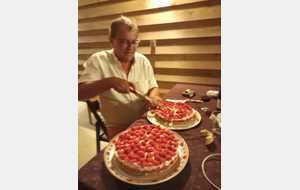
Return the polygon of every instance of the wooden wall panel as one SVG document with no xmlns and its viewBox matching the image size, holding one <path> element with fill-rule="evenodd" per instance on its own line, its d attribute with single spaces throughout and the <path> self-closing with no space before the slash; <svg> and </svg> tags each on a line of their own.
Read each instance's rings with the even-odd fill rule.
<svg viewBox="0 0 300 190">
<path fill-rule="evenodd" d="M 157 24 L 163 24 L 181 22 L 200 20 L 212 19 L 221 18 L 221 5 L 211 5 L 213 6 L 195 7 L 194 6 L 191 8 L 182 10 L 178 10 L 154 13 L 143 14 L 143 15 L 132 16 L 136 21 L 139 27 L 140 26 L 150 25 Z M 100 21 L 94 21 L 84 22 L 86 23 L 79 22 L 78 29 L 78 31 L 94 30 L 101 29 L 106 29 L 109 27 L 110 23 L 117 15 L 113 17 L 109 17 L 108 19 L 104 19 Z M 127 14 L 125 14 L 123 15 L 127 16 L 131 16 Z"/>
<path fill-rule="evenodd" d="M 101 5 L 101 4 L 90 7 L 84 9 L 80 9 L 78 13 L 78 19 L 82 19 L 98 17 L 117 14 L 122 14 L 130 12 L 141 11 L 155 9 L 163 7 L 176 6 L 191 3 L 208 1 L 210 0 L 172 0 L 171 2 L 166 0 L 146 0 L 142 1 L 126 1 L 112 2 L 112 4 Z M 94 2 L 97 0 L 87 0 L 92 2 L 84 3 L 86 4 L 84 5 L 96 3 Z M 81 5 L 83 5 L 84 4 L 81 0 Z M 162 2 L 165 1 L 164 3 Z"/>
<path fill-rule="evenodd" d="M 168 1 L 158 0 L 128 0 L 124 1 L 108 0 L 78 0 L 78 74 L 80 75 L 83 71 L 83 64 L 93 53 L 112 48 L 108 41 L 108 29 L 110 22 L 121 14 L 132 17 L 136 20 L 139 27 L 139 38 L 141 42 L 137 48 L 137 52 L 144 54 L 149 60 L 154 69 L 154 73 L 161 90 L 161 95 L 166 94 L 175 84 L 180 83 L 211 85 L 221 86 L 221 0 L 172 0 L 170 5 L 164 4 Z M 156 40 L 156 47 L 150 47 L 150 40 Z"/>
</svg>

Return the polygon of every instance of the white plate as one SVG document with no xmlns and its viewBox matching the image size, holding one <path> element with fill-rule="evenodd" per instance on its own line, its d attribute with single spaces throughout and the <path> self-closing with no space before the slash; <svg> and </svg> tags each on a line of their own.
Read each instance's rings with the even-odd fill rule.
<svg viewBox="0 0 300 190">
<path fill-rule="evenodd" d="M 120 180 L 130 184 L 139 185 L 152 185 L 161 183 L 171 179 L 181 172 L 187 163 L 187 162 L 189 158 L 189 150 L 187 145 L 183 138 L 173 131 L 171 131 L 178 140 L 180 148 L 179 152 L 179 156 L 176 162 L 171 168 L 164 172 L 157 175 L 145 176 L 140 176 L 129 173 L 122 169 L 117 162 L 115 157 L 114 154 L 115 148 L 115 144 L 112 142 L 115 140 L 119 137 L 119 135 L 115 136 L 109 143 L 106 147 L 105 149 L 104 156 L 104 162 L 106 166 L 110 173 Z"/>
<path fill-rule="evenodd" d="M 192 128 L 199 124 L 201 120 L 201 116 L 200 113 L 193 109 L 195 111 L 195 115 L 196 117 L 185 123 L 181 124 L 173 124 L 173 126 L 164 125 L 165 122 L 162 121 L 157 119 L 155 116 L 155 114 L 152 114 L 150 110 L 147 113 L 147 118 L 151 123 L 156 125 L 160 125 L 172 130 L 184 130 Z"/>
</svg>

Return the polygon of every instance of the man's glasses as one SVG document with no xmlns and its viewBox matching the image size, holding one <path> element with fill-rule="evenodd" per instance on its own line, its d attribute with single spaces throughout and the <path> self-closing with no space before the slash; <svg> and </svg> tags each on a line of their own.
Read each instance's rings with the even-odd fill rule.
<svg viewBox="0 0 300 190">
<path fill-rule="evenodd" d="M 123 39 L 113 38 L 116 39 L 120 42 L 120 43 L 124 45 L 128 45 L 132 44 L 132 45 L 137 47 L 140 42 L 140 40 L 134 40 L 130 42 L 130 41 Z"/>
</svg>

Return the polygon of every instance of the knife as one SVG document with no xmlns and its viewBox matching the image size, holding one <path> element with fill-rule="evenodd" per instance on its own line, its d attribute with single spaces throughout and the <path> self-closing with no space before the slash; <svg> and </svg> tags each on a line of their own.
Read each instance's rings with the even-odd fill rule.
<svg viewBox="0 0 300 190">
<path fill-rule="evenodd" d="M 144 99 L 150 104 L 156 106 L 160 106 L 160 104 L 159 104 L 151 98 L 145 95 L 144 95 L 137 91 L 132 89 L 130 89 L 130 93 L 131 92 L 140 97 Z"/>
<path fill-rule="evenodd" d="M 203 101 L 199 100 L 194 100 L 190 99 L 180 100 L 166 99 L 166 101 L 171 102 L 177 102 L 186 103 L 187 101 L 199 103 L 203 103 Z"/>
</svg>

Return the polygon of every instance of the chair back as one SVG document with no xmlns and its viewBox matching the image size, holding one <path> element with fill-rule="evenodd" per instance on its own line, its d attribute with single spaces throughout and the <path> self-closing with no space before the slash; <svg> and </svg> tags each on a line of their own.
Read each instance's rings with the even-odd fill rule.
<svg viewBox="0 0 300 190">
<path fill-rule="evenodd" d="M 96 122 L 96 126 L 97 148 L 97 152 L 101 151 L 100 150 L 100 141 L 102 141 L 109 142 L 107 132 L 106 127 L 103 121 L 97 112 L 100 108 L 100 105 L 98 100 L 93 101 L 89 100 L 86 100 L 86 102 L 89 108 L 93 114 L 97 121 Z M 100 134 L 100 129 L 102 129 L 103 133 Z"/>
</svg>

